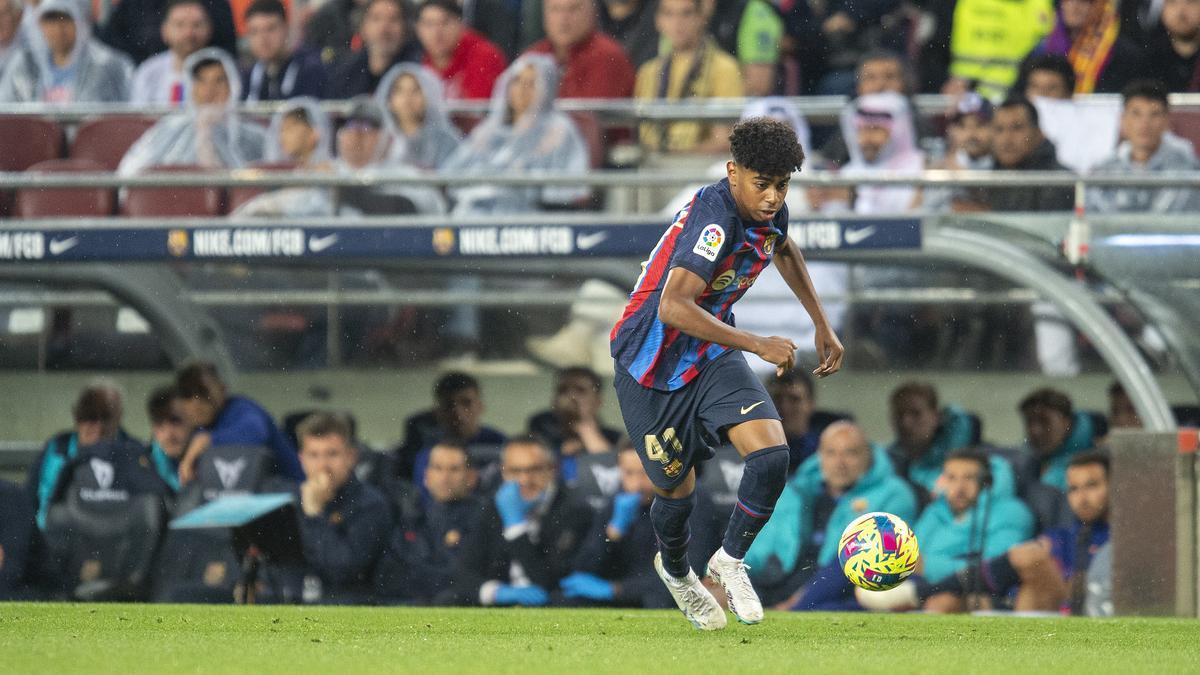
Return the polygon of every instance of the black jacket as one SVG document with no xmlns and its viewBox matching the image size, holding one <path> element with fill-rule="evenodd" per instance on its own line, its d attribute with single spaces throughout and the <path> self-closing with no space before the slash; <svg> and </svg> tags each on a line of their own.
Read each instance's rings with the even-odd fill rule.
<svg viewBox="0 0 1200 675">
<path fill-rule="evenodd" d="M 364 484 L 352 475 L 349 481 L 341 487 L 320 515 L 309 518 L 299 509 L 301 543 L 307 570 L 321 579 L 323 600 L 333 602 L 363 602 L 373 599 L 373 573 L 393 528 L 392 510 L 386 497 L 374 487 Z"/>
<path fill-rule="evenodd" d="M 105 25 L 96 33 L 101 41 L 127 54 L 137 63 L 167 49 L 161 37 L 161 27 L 166 11 L 167 0 L 121 0 L 115 7 Z M 210 46 L 219 47 L 232 55 L 237 56 L 237 40 L 232 12 L 228 0 L 201 0 L 207 11 L 212 24 L 212 35 Z"/>
<path fill-rule="evenodd" d="M 284 65 L 273 75 L 269 74 L 264 66 L 256 63 L 242 73 L 243 83 L 243 100 L 269 101 L 290 99 L 295 97 L 306 96 L 319 99 L 325 98 L 329 87 L 329 78 L 324 65 L 314 53 L 307 51 L 299 51 L 292 54 Z"/>
<path fill-rule="evenodd" d="M 339 99 L 348 99 L 361 94 L 373 94 L 384 74 L 393 66 L 402 62 L 420 63 L 421 51 L 416 41 L 412 40 L 405 44 L 387 67 L 377 74 L 370 71 L 368 64 L 368 56 L 365 49 L 348 55 L 332 70 L 332 80 L 330 90 L 330 98 Z"/>
<path fill-rule="evenodd" d="M 998 187 L 986 189 L 982 191 L 986 203 L 993 211 L 1014 211 L 1027 212 L 1050 211 L 1071 211 L 1074 206 L 1074 190 L 1069 187 Z M 1009 167 L 996 166 L 996 170 L 1033 171 L 1065 171 L 1069 170 L 1057 161 L 1055 145 L 1050 141 L 1045 139 L 1026 159 L 1015 166 Z"/>
<path fill-rule="evenodd" d="M 404 524 L 394 532 L 389 548 L 380 563 L 376 584 L 380 596 L 387 602 L 405 602 L 428 603 L 451 588 L 455 577 L 456 567 L 463 542 L 472 535 L 478 526 L 485 507 L 484 500 L 472 496 L 455 502 L 443 503 L 431 502 L 413 523 Z"/>
</svg>

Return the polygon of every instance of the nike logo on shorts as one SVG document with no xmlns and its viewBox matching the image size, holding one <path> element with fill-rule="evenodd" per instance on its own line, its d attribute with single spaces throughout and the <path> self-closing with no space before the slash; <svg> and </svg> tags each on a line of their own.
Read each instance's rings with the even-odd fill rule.
<svg viewBox="0 0 1200 675">
<path fill-rule="evenodd" d="M 740 415 L 746 415 L 760 405 L 761 405 L 766 401 L 759 401 L 749 406 L 740 408 Z"/>
</svg>

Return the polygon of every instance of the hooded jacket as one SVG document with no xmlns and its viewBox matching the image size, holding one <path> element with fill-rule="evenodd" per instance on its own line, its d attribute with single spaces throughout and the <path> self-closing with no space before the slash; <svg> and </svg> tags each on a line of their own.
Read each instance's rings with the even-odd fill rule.
<svg viewBox="0 0 1200 675">
<path fill-rule="evenodd" d="M 812 455 L 802 464 L 785 488 L 770 519 L 755 540 L 745 558 L 746 565 L 761 570 L 779 570 L 785 575 L 793 573 L 805 546 L 809 543 L 816 525 L 813 521 L 814 504 L 826 490 L 818 455 Z M 824 537 L 816 557 L 819 567 L 835 561 L 841 532 L 856 517 L 872 511 L 885 511 L 896 515 L 907 522 L 912 522 L 917 512 L 917 501 L 910 486 L 895 474 L 890 460 L 882 447 L 872 446 L 872 464 L 858 481 L 836 500 L 835 506 L 824 528 Z"/>
<path fill-rule="evenodd" d="M 924 156 L 917 148 L 912 112 L 906 98 L 891 91 L 858 97 L 841 112 L 841 128 L 851 160 L 840 171 L 845 176 L 863 176 L 885 172 L 911 173 L 917 176 L 924 168 Z M 862 214 L 885 213 L 899 213 L 910 211 L 919 192 L 917 188 L 909 186 L 863 185 L 855 188 L 854 211 Z M 890 118 L 891 132 L 887 143 L 872 162 L 866 159 L 857 140 L 857 125 L 863 121 L 864 116 L 885 116 Z"/>
<path fill-rule="evenodd" d="M 942 472 L 942 468 L 946 457 L 951 451 L 971 445 L 973 432 L 971 420 L 967 412 L 958 406 L 948 405 L 942 411 L 942 422 L 937 431 L 930 447 L 924 454 L 914 460 L 909 460 L 904 449 L 894 442 L 888 449 L 889 455 L 901 474 L 906 475 L 910 482 L 931 492 Z"/>
<path fill-rule="evenodd" d="M 387 151 L 386 160 L 387 164 L 401 164 L 424 170 L 435 170 L 458 148 L 463 136 L 452 123 L 446 109 L 444 92 L 441 80 L 430 70 L 417 64 L 403 63 L 392 67 L 384 76 L 374 96 L 380 108 L 385 111 L 384 120 L 390 144 Z M 413 77 L 421 90 L 425 101 L 425 114 L 422 127 L 415 135 L 409 136 L 404 133 L 390 106 L 391 93 L 399 79 L 406 75 Z"/>
<path fill-rule="evenodd" d="M 51 12 L 64 13 L 71 17 L 75 25 L 76 33 L 70 65 L 62 69 L 55 67 L 48 47 L 40 34 L 27 37 L 24 48 L 11 57 L 0 79 L 0 102 L 38 102 L 62 104 L 85 102 L 123 102 L 129 100 L 133 66 L 128 57 L 115 51 L 92 38 L 90 24 L 80 5 L 74 0 L 45 0 L 36 10 L 33 30 L 37 31 L 40 18 Z"/>
<path fill-rule="evenodd" d="M 1111 213 L 1174 213 L 1195 211 L 1200 205 L 1200 191 L 1181 187 L 1154 189 L 1140 188 L 1096 187 L 1088 189 L 1087 200 L 1089 210 Z M 1136 174 L 1173 171 L 1195 171 L 1199 165 L 1192 144 L 1168 131 L 1163 137 L 1159 147 L 1144 165 L 1136 163 L 1131 158 L 1132 149 L 1127 140 L 1117 147 L 1115 154 L 1095 167 L 1092 171 L 1097 174 Z"/>
<path fill-rule="evenodd" d="M 1026 444 L 1023 449 L 1026 454 L 1037 461 L 1040 468 L 1040 481 L 1065 492 L 1066 488 L 1066 471 L 1070 461 L 1076 455 L 1094 448 L 1096 432 L 1095 426 L 1090 415 L 1082 412 L 1075 412 L 1072 419 L 1071 429 L 1063 443 L 1048 456 L 1040 457 L 1035 449 Z"/>
<path fill-rule="evenodd" d="M 185 109 L 160 120 L 143 134 L 126 153 L 118 168 L 118 173 L 123 176 L 133 175 L 155 165 L 184 165 L 203 164 L 205 152 L 201 152 L 198 143 L 209 143 L 208 150 L 218 167 L 239 168 L 264 157 L 265 134 L 261 127 L 240 119 L 236 109 L 240 94 L 240 81 L 237 69 L 232 60 L 223 50 L 208 47 L 191 55 L 185 62 Z M 197 106 L 192 99 L 192 73 L 198 62 L 216 60 L 222 65 L 229 83 L 230 96 L 222 106 Z"/>
<path fill-rule="evenodd" d="M 333 169 L 332 158 L 333 133 L 329 119 L 316 99 L 305 97 L 288 100 L 273 116 L 265 144 L 265 161 L 274 164 L 295 164 L 297 169 L 305 171 L 329 171 Z M 257 196 L 242 205 L 231 215 L 254 217 L 318 217 L 334 215 L 334 201 L 330 189 L 315 187 L 295 187 L 272 190 Z M 317 145 L 306 162 L 302 163 L 285 152 L 280 139 L 285 117 L 298 110 L 303 110 L 310 125 L 318 136 Z"/>
<path fill-rule="evenodd" d="M 1022 211 L 1026 212 L 1049 211 L 1071 211 L 1074 206 L 1074 190 L 1069 187 L 995 187 L 982 190 L 987 205 L 994 211 Z M 1044 140 L 1032 153 L 1021 162 L 1012 167 L 994 166 L 994 170 L 1037 171 L 1067 171 L 1068 169 L 1058 162 L 1056 148 L 1050 140 Z"/>
<path fill-rule="evenodd" d="M 522 173 L 565 175 L 586 173 L 588 166 L 588 150 L 582 137 L 568 116 L 554 108 L 558 79 L 557 65 L 551 57 L 538 54 L 527 54 L 516 60 L 499 79 L 493 93 L 488 117 L 475 129 L 441 167 L 442 172 L 460 176 L 475 174 Z M 532 188 L 474 185 L 463 188 L 452 188 L 451 192 L 457 201 L 454 213 L 512 213 L 537 210 L 541 203 L 568 204 L 585 197 L 589 191 L 582 187 L 558 187 Z M 528 109 L 516 120 L 511 119 L 508 91 L 516 76 L 531 66 L 537 75 L 536 91 Z"/>
</svg>

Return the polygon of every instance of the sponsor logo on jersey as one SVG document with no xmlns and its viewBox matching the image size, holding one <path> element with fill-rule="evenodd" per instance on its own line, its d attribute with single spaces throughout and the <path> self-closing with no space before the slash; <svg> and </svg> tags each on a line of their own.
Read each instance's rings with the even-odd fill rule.
<svg viewBox="0 0 1200 675">
<path fill-rule="evenodd" d="M 735 279 L 735 274 L 733 270 L 727 270 L 712 281 L 711 288 L 716 291 L 721 291 L 728 287 Z"/>
<path fill-rule="evenodd" d="M 725 239 L 725 233 L 722 227 L 714 223 L 706 226 L 698 239 L 692 252 L 711 262 L 715 262 Z"/>
</svg>

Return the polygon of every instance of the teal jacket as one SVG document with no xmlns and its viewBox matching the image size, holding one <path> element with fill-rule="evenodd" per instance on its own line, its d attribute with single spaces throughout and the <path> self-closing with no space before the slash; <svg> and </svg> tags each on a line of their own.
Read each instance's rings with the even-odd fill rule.
<svg viewBox="0 0 1200 675">
<path fill-rule="evenodd" d="M 914 528 L 924 566 L 923 577 L 936 584 L 965 566 L 969 554 L 978 549 L 981 542 L 983 559 L 999 556 L 1013 546 L 1031 538 L 1034 533 L 1034 519 L 1024 504 L 1015 497 L 1013 472 L 1008 462 L 993 456 L 990 460 L 994 486 L 983 491 L 975 507 L 958 517 L 954 516 L 944 496 L 938 498 L 923 511 Z M 986 533 L 979 532 L 983 526 L 986 511 Z"/>
<path fill-rule="evenodd" d="M 158 475 L 168 486 L 173 493 L 179 493 L 181 486 L 178 476 L 178 462 L 169 457 L 156 440 L 151 440 L 151 449 L 150 456 L 153 467 Z"/>
<path fill-rule="evenodd" d="M 942 423 L 937 432 L 930 448 L 924 455 L 908 463 L 907 476 L 911 482 L 927 490 L 932 491 L 937 480 L 940 476 L 945 458 L 950 452 L 971 445 L 973 440 L 973 426 L 969 414 L 963 409 L 954 405 L 948 405 L 942 411 Z M 904 450 L 894 442 L 887 451 L 897 465 L 903 465 L 902 458 L 906 455 Z"/>
<path fill-rule="evenodd" d="M 770 519 L 746 554 L 745 563 L 761 570 L 769 569 L 772 558 L 777 560 L 784 573 L 793 573 L 803 547 L 810 539 L 813 528 L 813 505 L 825 489 L 817 454 L 803 462 L 785 488 Z M 819 565 L 824 566 L 835 561 L 840 537 L 845 527 L 858 516 L 868 512 L 883 511 L 892 513 L 910 523 L 916 516 L 917 502 L 911 487 L 894 473 L 893 466 L 884 449 L 873 445 L 873 463 L 864 476 L 848 491 L 839 498 L 825 528 L 825 538 L 817 557 Z"/>
<path fill-rule="evenodd" d="M 1047 458 L 1040 461 L 1042 482 L 1066 492 L 1066 469 L 1073 456 L 1093 449 L 1095 441 L 1095 429 L 1091 416 L 1081 412 L 1076 412 L 1073 417 L 1071 430 L 1063 444 Z M 1026 444 L 1026 452 L 1037 458 L 1036 452 Z"/>
</svg>

